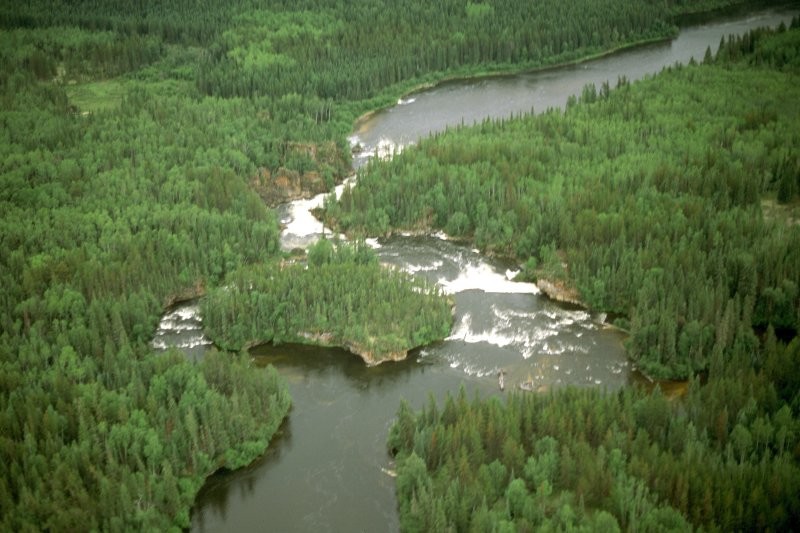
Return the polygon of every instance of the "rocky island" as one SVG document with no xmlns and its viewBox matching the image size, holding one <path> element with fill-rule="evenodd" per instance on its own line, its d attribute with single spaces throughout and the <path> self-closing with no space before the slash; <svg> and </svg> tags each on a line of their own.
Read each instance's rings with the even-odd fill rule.
<svg viewBox="0 0 800 533">
<path fill-rule="evenodd" d="M 453 302 L 434 285 L 401 271 L 385 268 L 379 264 L 373 251 L 364 243 L 336 243 L 323 239 L 309 249 L 306 260 L 244 267 L 230 276 L 228 285 L 210 291 L 203 304 L 204 322 L 208 336 L 220 347 L 231 350 L 240 350 L 270 342 L 277 344 L 287 342 L 340 347 L 360 356 L 370 366 L 384 362 L 404 359 L 409 350 L 445 338 L 451 330 Z"/>
</svg>

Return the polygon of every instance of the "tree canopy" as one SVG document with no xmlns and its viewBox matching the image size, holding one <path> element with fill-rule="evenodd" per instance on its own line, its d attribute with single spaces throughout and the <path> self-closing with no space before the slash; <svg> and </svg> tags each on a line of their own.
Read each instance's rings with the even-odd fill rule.
<svg viewBox="0 0 800 533">
<path fill-rule="evenodd" d="M 244 346 L 268 342 L 294 342 L 342 346 L 362 356 L 368 364 L 376 364 L 388 359 L 404 358 L 408 350 L 445 338 L 449 334 L 452 323 L 452 304 L 437 287 L 411 275 L 379 265 L 375 253 L 364 242 L 351 244 L 322 239 L 308 250 L 307 264 L 299 263 L 246 268 L 229 277 L 226 285 L 212 291 L 205 299 L 203 304 L 206 330 L 214 342 L 229 349 L 240 349 Z"/>
<path fill-rule="evenodd" d="M 587 306 L 619 316 L 618 323 L 632 332 L 627 351 L 655 377 L 683 377 L 733 361 L 746 360 L 758 342 L 755 333 L 771 325 L 784 336 L 795 336 L 800 322 L 800 225 L 779 206 L 795 204 L 800 186 L 800 114 L 796 57 L 799 31 L 793 30 L 768 37 L 759 31 L 724 44 L 713 64 L 677 66 L 633 86 L 621 80 L 617 89 L 586 87 L 580 101 L 569 103 L 565 112 L 553 109 L 537 116 L 485 121 L 475 127 L 459 128 L 424 140 L 387 163 L 375 162 L 359 174 L 357 184 L 327 206 L 326 217 L 347 232 L 382 234 L 388 229 L 430 227 L 473 240 L 481 249 L 514 257 L 529 267 L 528 277 L 559 278 L 576 289 Z M 376 225 L 376 211 L 384 222 Z"/>
<path fill-rule="evenodd" d="M 161 312 L 172 303 L 252 274 L 281 276 L 273 265 L 280 259 L 278 223 L 259 195 L 301 181 L 332 185 L 350 171 L 347 135 L 357 114 L 396 99 L 398 91 L 450 76 L 551 65 L 674 33 L 673 15 L 697 8 L 693 1 L 639 2 L 634 0 L 513 2 L 259 1 L 142 0 L 124 7 L 110 0 L 4 2 L 0 15 L 0 445 L 0 528 L 10 530 L 141 530 L 188 526 L 188 509 L 203 479 L 219 467 L 237 468 L 262 453 L 290 406 L 285 386 L 273 370 L 254 371 L 245 358 L 211 352 L 199 366 L 183 360 L 179 353 L 155 354 L 149 344 Z M 646 350 L 675 345 L 675 360 L 702 367 L 701 349 L 754 344 L 749 330 L 736 324 L 770 325 L 782 337 L 796 328 L 796 232 L 778 209 L 765 209 L 762 221 L 752 223 L 752 190 L 775 195 L 775 207 L 790 205 L 796 197 L 797 153 L 784 140 L 789 122 L 764 96 L 773 93 L 793 116 L 794 93 L 780 80 L 796 71 L 796 55 L 790 56 L 793 33 L 753 44 L 764 79 L 754 105 L 739 115 L 727 115 L 728 99 L 718 109 L 729 125 L 693 123 L 722 154 L 697 148 L 685 153 L 714 171 L 707 191 L 694 180 L 666 180 L 680 164 L 670 160 L 658 179 L 655 167 L 644 165 L 650 198 L 640 206 L 672 214 L 677 201 L 684 218 L 635 236 L 637 244 L 661 241 L 704 212 L 703 195 L 725 183 L 719 202 L 730 207 L 723 219 L 712 217 L 698 239 L 723 249 L 737 224 L 744 223 L 746 238 L 734 240 L 709 262 L 689 254 L 699 280 L 717 266 L 727 273 L 685 317 L 701 317 L 675 324 L 633 311 L 642 359 L 673 367 L 671 348 L 661 358 Z M 633 295 L 644 311 L 652 301 L 673 305 L 660 288 L 672 282 L 672 269 L 652 270 L 664 252 L 647 246 L 604 278 L 591 269 L 603 258 L 580 257 L 578 245 L 570 249 L 572 274 L 590 303 L 611 309 L 623 306 L 613 295 L 626 278 L 616 270 L 646 268 L 648 282 Z M 492 189 L 491 201 L 503 197 L 503 219 L 493 202 L 475 210 L 488 221 L 482 243 L 504 249 L 525 218 L 514 219 L 512 205 L 525 180 Z M 685 69 L 663 77 L 685 90 L 689 79 L 740 86 L 738 96 L 750 99 L 753 86 L 728 66 L 706 71 Z M 557 247 L 563 227 L 546 215 L 518 251 L 532 256 Z M 464 204 L 459 214 L 435 203 L 439 224 L 463 234 L 483 225 Z M 400 295 L 415 285 L 365 265 L 361 275 Z M 431 322 L 392 334 L 419 343 L 440 335 L 444 322 L 432 317 Z M 636 89 L 607 99 L 634 115 L 646 108 Z M 325 280 L 342 278 L 321 248 L 308 258 Z M 630 131 L 621 125 L 599 144 L 612 156 Z M 781 395 L 795 386 L 791 376 L 772 372 Z M 544 127 L 581 134 L 553 116 L 541 120 Z M 623 221 L 608 214 L 596 227 L 611 232 Z M 738 179 L 739 166 L 760 176 L 757 186 Z M 585 225 L 594 223 L 590 204 L 576 196 L 576 208 L 587 209 Z M 780 443 L 793 439 L 783 410 Z M 298 315 L 324 310 L 290 301 Z M 736 454 L 747 449 L 747 434 L 738 430 Z M 546 161 L 532 159 L 531 175 L 538 175 Z M 577 106 L 574 115 L 592 117 L 591 106 Z M 723 317 L 709 330 L 706 312 Z M 792 361 L 789 349 L 769 361 Z M 703 8 L 739 3 L 709 0 Z M 550 148 L 579 150 L 560 141 Z M 689 93 L 705 103 L 703 90 Z M 562 187 L 580 187 L 564 177 Z M 676 283 L 685 291 L 696 285 Z"/>
</svg>

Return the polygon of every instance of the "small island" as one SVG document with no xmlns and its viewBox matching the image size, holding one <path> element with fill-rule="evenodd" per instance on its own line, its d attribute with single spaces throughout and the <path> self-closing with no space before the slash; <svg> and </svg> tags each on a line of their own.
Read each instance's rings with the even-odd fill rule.
<svg viewBox="0 0 800 533">
<path fill-rule="evenodd" d="M 333 242 L 323 239 L 308 249 L 307 261 L 275 263 L 244 267 L 231 276 L 226 285 L 209 292 L 202 307 L 207 335 L 221 348 L 239 350 L 270 342 L 276 344 L 287 342 L 342 347 L 360 356 L 369 365 L 405 359 L 409 350 L 446 338 L 452 326 L 452 302 L 435 285 L 406 273 L 381 266 L 375 253 L 364 243 Z"/>
</svg>

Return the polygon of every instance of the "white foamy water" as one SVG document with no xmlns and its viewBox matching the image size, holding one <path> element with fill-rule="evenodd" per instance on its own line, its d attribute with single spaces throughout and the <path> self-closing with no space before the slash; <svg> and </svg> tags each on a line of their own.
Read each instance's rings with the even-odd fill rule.
<svg viewBox="0 0 800 533">
<path fill-rule="evenodd" d="M 170 348 L 190 349 L 201 346 L 208 346 L 212 345 L 212 342 L 201 334 L 200 336 L 185 339 L 179 342 L 170 342 L 157 337 L 153 339 L 151 344 L 153 348 L 161 350 L 166 350 Z"/>
<path fill-rule="evenodd" d="M 440 279 L 439 283 L 447 294 L 453 294 L 468 290 L 479 290 L 489 293 L 525 293 L 536 294 L 540 292 L 535 284 L 510 281 L 506 276 L 495 271 L 492 267 L 485 263 L 469 264 L 464 267 L 457 278 L 453 280 Z"/>
<path fill-rule="evenodd" d="M 322 234 L 324 227 L 322 223 L 312 215 L 311 210 L 322 206 L 325 195 L 319 195 L 309 199 L 292 202 L 282 235 L 292 235 L 302 237 L 318 234 Z"/>
<path fill-rule="evenodd" d="M 202 326 L 198 323 L 190 322 L 185 322 L 163 319 L 163 317 L 159 325 L 159 329 L 169 331 L 175 332 L 194 331 L 198 331 L 202 330 Z"/>
<path fill-rule="evenodd" d="M 288 211 L 281 221 L 284 227 L 281 233 L 281 244 L 284 249 L 291 249 L 298 246 L 306 247 L 316 242 L 317 238 L 324 234 L 333 235 L 332 231 L 324 227 L 323 223 L 313 216 L 311 211 L 322 207 L 326 198 L 331 193 L 323 193 L 308 199 L 294 201 L 288 204 Z M 353 186 L 356 180 L 355 176 L 351 176 L 335 187 L 334 192 L 336 199 L 340 198 L 345 188 Z"/>
<path fill-rule="evenodd" d="M 485 377 L 497 374 L 498 370 L 497 367 L 490 367 L 468 363 L 457 359 L 450 359 L 449 364 L 450 368 L 456 369 L 460 368 L 466 375 L 477 377 Z"/>
<path fill-rule="evenodd" d="M 471 313 L 464 313 L 453 329 L 447 341 L 459 341 L 471 344 L 485 343 L 502 348 L 510 347 L 517 350 L 524 360 L 536 355 L 588 354 L 590 348 L 584 344 L 570 341 L 571 337 L 562 335 L 565 329 L 576 322 L 572 319 L 564 317 L 560 320 L 549 322 L 547 318 L 548 313 L 539 311 L 529 312 L 521 312 L 510 310 L 502 310 L 493 305 L 491 307 L 492 315 L 489 327 L 481 329 L 475 327 Z M 579 327 L 590 329 L 592 325 L 589 321 L 580 323 Z M 556 364 L 555 369 L 560 369 Z M 536 324 L 535 328 L 530 326 Z"/>
<path fill-rule="evenodd" d="M 428 272 L 435 271 L 442 267 L 444 263 L 442 260 L 437 260 L 429 264 L 407 264 L 403 266 L 403 270 L 411 274 L 416 274 L 420 272 Z"/>
<path fill-rule="evenodd" d="M 168 324 L 183 321 L 201 321 L 199 310 L 199 305 L 193 304 L 176 308 L 165 314 L 162 318 L 159 328 L 165 327 L 169 329 Z"/>
<path fill-rule="evenodd" d="M 197 302 L 182 304 L 163 315 L 156 332 L 150 344 L 153 349 L 160 350 L 166 350 L 172 348 L 184 349 L 188 352 L 195 348 L 213 345 L 211 341 L 204 335 L 199 306 Z M 198 353 L 191 357 L 197 358 L 202 355 Z"/>
<path fill-rule="evenodd" d="M 382 137 L 378 142 L 372 153 L 370 154 L 383 160 L 391 159 L 395 155 L 401 153 L 405 147 L 403 143 L 398 143 L 386 137 Z"/>
<path fill-rule="evenodd" d="M 598 354 L 619 353 L 619 337 L 595 321 L 602 318 L 584 310 L 565 308 L 541 296 L 534 284 L 511 281 L 520 273 L 516 268 L 495 263 L 478 252 L 450 240 L 443 233 L 437 235 L 382 238 L 378 252 L 382 262 L 437 283 L 443 292 L 451 296 L 455 304 L 453 326 L 449 335 L 444 341 L 427 348 L 418 355 L 427 364 L 441 364 L 473 378 L 485 378 L 496 382 L 499 369 L 505 371 L 507 388 L 515 388 L 530 372 L 532 376 L 541 375 L 537 384 L 589 384 L 587 375 L 591 375 L 591 383 L 600 378 L 603 385 L 619 382 L 627 372 L 627 367 L 604 365 L 589 372 L 583 370 L 587 362 L 595 360 Z"/>
</svg>

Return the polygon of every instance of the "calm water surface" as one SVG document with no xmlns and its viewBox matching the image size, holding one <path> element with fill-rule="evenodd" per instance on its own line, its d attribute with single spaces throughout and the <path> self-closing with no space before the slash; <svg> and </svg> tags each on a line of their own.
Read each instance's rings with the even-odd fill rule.
<svg viewBox="0 0 800 533">
<path fill-rule="evenodd" d="M 458 124 L 470 124 L 488 117 L 498 118 L 554 108 L 564 108 L 569 95 L 579 95 L 585 85 L 592 83 L 599 89 L 602 83 L 608 81 L 612 88 L 622 76 L 632 81 L 654 74 L 676 62 L 688 63 L 691 58 L 701 62 L 708 47 L 715 53 L 722 37 L 742 34 L 752 28 L 765 26 L 776 27 L 782 22 L 788 25 L 798 12 L 797 8 L 760 11 L 739 16 L 719 18 L 713 22 L 684 27 L 673 41 L 648 45 L 577 65 L 524 74 L 450 83 L 399 100 L 398 105 L 380 112 L 357 124 L 351 143 L 365 146 L 364 157 L 378 152 L 385 153 L 413 142 L 420 138 Z"/>
<path fill-rule="evenodd" d="M 491 261 L 474 251 L 436 236 L 370 241 L 382 261 L 433 280 L 455 299 L 454 329 L 447 340 L 411 353 L 406 361 L 367 368 L 359 358 L 341 350 L 288 345 L 255 349 L 252 353 L 258 365 L 274 364 L 288 381 L 294 406 L 281 431 L 265 455 L 245 469 L 212 475 L 199 495 L 192 516 L 192 531 L 395 531 L 399 528 L 394 491 L 393 464 L 385 449 L 386 434 L 402 398 L 419 410 L 431 395 L 439 399 L 464 387 L 470 397 L 505 394 L 530 377 L 540 390 L 567 385 L 619 388 L 631 380 L 632 368 L 624 355 L 621 334 L 602 325 L 603 317 L 549 302 L 532 285 L 509 282 L 514 266 Z M 634 81 L 679 61 L 701 58 L 709 45 L 714 51 L 723 35 L 739 34 L 753 27 L 788 23 L 797 10 L 770 10 L 685 28 L 674 41 L 639 48 L 577 66 L 515 76 L 451 83 L 412 96 L 358 124 L 350 141 L 366 148 L 355 163 L 358 167 L 369 155 L 389 153 L 448 126 L 554 107 L 563 107 L 569 94 L 579 94 L 585 84 L 609 81 L 613 87 L 620 75 Z M 153 342 L 154 347 L 179 346 L 198 359 L 210 343 L 203 333 L 197 302 L 182 305 L 167 313 Z M 278 211 L 284 225 L 283 248 L 306 246 L 324 231 L 307 211 L 323 201 L 321 197 L 286 205 Z M 497 370 L 506 371 L 506 393 L 497 389 Z"/>
</svg>

